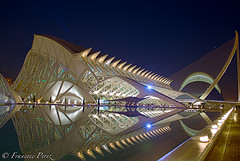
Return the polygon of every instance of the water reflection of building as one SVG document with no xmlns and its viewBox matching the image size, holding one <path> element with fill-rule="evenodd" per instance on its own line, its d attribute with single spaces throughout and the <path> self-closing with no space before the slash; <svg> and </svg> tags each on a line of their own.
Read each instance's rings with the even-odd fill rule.
<svg viewBox="0 0 240 161">
<path fill-rule="evenodd" d="M 85 112 L 88 112 L 88 114 L 83 113 L 82 107 L 67 107 L 66 111 L 64 107 L 56 106 L 48 107 L 50 106 L 42 106 L 23 106 L 12 118 L 16 130 L 19 138 L 19 144 L 23 153 L 31 155 L 36 153 L 39 151 L 44 152 L 44 154 L 51 154 L 53 158 L 57 160 L 70 153 L 84 160 L 84 154 L 95 158 L 94 153 L 103 154 L 102 150 L 112 153 L 110 149 L 114 149 L 123 148 L 123 145 L 127 146 L 136 144 L 142 142 L 151 138 L 159 136 L 170 131 L 169 122 L 158 125 L 156 125 L 149 129 L 139 124 L 150 120 L 140 117 L 128 117 L 124 115 L 108 113 L 101 111 L 98 115 L 93 108 L 87 108 Z M 141 111 L 150 118 L 173 112 L 173 110 L 169 110 L 157 109 L 152 111 L 148 111 L 143 108 L 139 110 Z M 108 110 L 114 110 L 118 107 L 111 106 Z"/>
<path fill-rule="evenodd" d="M 65 108 L 64 106 L 45 106 L 39 105 L 35 106 L 22 106 L 20 110 L 13 115 L 12 120 L 18 135 L 19 143 L 22 153 L 26 155 L 30 155 L 37 154 L 39 151 L 49 155 L 50 154 L 52 158 L 58 160 L 68 154 L 73 155 L 83 160 L 88 156 L 95 158 L 97 154 L 104 155 L 104 153 L 111 153 L 129 146 L 134 146 L 151 139 L 167 134 L 172 131 L 170 123 L 178 120 L 189 120 L 191 122 L 195 119 L 203 119 L 205 123 L 212 122 L 205 113 L 185 112 L 181 114 L 178 114 L 181 110 L 177 112 L 172 109 L 163 109 L 157 108 L 152 110 L 148 110 L 145 108 L 139 108 L 140 113 L 149 117 L 137 116 L 139 117 L 127 117 L 127 116 L 115 113 L 110 113 L 103 110 L 98 113 L 96 111 L 93 107 L 86 108 L 83 114 L 83 107 L 75 106 L 76 107 L 69 106 Z M 191 136 L 198 131 L 188 127 L 181 121 L 180 122 L 182 127 L 187 135 Z M 124 107 L 109 106 L 109 111 L 114 111 L 123 109 Z M 155 119 L 154 123 L 147 125 L 150 121 Z"/>
</svg>

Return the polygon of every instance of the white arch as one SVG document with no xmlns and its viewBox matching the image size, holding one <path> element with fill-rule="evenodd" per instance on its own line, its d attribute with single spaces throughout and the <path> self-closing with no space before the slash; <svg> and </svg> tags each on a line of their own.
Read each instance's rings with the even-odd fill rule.
<svg viewBox="0 0 240 161">
<path fill-rule="evenodd" d="M 187 85 L 193 82 L 203 82 L 207 83 L 211 85 L 214 81 L 214 78 L 209 75 L 209 74 L 202 72 L 196 72 L 191 74 L 186 78 L 185 79 L 181 85 L 180 89 L 179 90 L 179 91 L 183 91 L 181 90 Z M 221 95 L 221 90 L 218 84 L 216 84 L 215 87 Z"/>
</svg>

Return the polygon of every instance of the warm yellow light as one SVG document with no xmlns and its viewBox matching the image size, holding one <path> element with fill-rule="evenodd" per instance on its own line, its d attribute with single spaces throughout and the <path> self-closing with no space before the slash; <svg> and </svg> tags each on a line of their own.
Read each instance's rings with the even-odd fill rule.
<svg viewBox="0 0 240 161">
<path fill-rule="evenodd" d="M 98 61 L 100 63 L 101 63 L 105 60 L 108 55 L 108 54 L 101 56 Z"/>
<path fill-rule="evenodd" d="M 148 78 L 151 78 L 154 73 L 153 73 L 149 75 Z"/>
<path fill-rule="evenodd" d="M 137 72 L 137 75 L 140 75 L 144 70 L 145 69 L 141 69 L 141 70 Z"/>
<path fill-rule="evenodd" d="M 82 159 L 84 159 L 83 153 L 82 152 L 78 152 L 77 155 Z"/>
<path fill-rule="evenodd" d="M 129 68 L 128 72 L 132 72 L 133 70 L 136 66 L 137 65 L 134 66 L 130 68 Z"/>
<path fill-rule="evenodd" d="M 140 136 L 136 136 L 136 137 L 139 141 L 143 141 L 138 137 Z"/>
<path fill-rule="evenodd" d="M 139 136 L 143 139 L 146 139 L 140 134 Z"/>
<path fill-rule="evenodd" d="M 148 139 L 151 139 L 144 133 L 143 135 Z"/>
<path fill-rule="evenodd" d="M 130 64 L 125 66 L 123 68 L 124 72 L 125 71 L 133 64 Z"/>
<path fill-rule="evenodd" d="M 124 62 L 120 64 L 119 63 L 118 69 L 122 69 L 122 67 L 128 62 Z"/>
<path fill-rule="evenodd" d="M 90 49 L 87 49 L 83 51 L 82 52 L 81 56 L 84 57 L 86 57 L 92 48 L 88 48 Z"/>
<path fill-rule="evenodd" d="M 151 72 L 152 71 L 149 72 L 143 76 L 147 78 L 148 76 Z"/>
<path fill-rule="evenodd" d="M 156 80 L 159 81 L 162 79 L 162 76 L 161 76 Z"/>
<path fill-rule="evenodd" d="M 158 74 L 156 74 L 154 75 L 149 79 L 153 79 L 154 80 Z"/>
<path fill-rule="evenodd" d="M 149 71 L 147 70 L 143 72 L 142 71 L 141 76 L 143 76 Z"/>
<path fill-rule="evenodd" d="M 113 143 L 108 144 L 113 148 L 114 148 L 114 147 Z"/>
<path fill-rule="evenodd" d="M 105 65 L 108 65 L 106 66 L 110 65 L 110 64 L 113 60 L 115 57 L 113 57 L 109 59 L 105 62 Z"/>
<path fill-rule="evenodd" d="M 139 67 L 133 71 L 133 75 L 134 74 L 141 68 Z"/>
<path fill-rule="evenodd" d="M 161 76 L 157 75 L 155 75 L 157 76 L 153 79 L 156 80 Z"/>
<path fill-rule="evenodd" d="M 148 136 L 153 137 L 148 131 L 147 134 Z"/>
<path fill-rule="evenodd" d="M 156 131 L 154 131 L 152 132 L 156 135 L 158 135 Z"/>
<path fill-rule="evenodd" d="M 152 132 L 151 130 L 150 134 L 156 137 Z"/>
<path fill-rule="evenodd" d="M 137 142 L 137 140 L 133 137 L 130 138 L 135 142 Z M 136 136 L 136 138 L 137 138 L 137 137 Z M 138 138 L 138 140 L 139 140 L 139 139 Z"/>
<path fill-rule="evenodd" d="M 112 64 L 112 68 L 113 66 L 115 68 L 117 65 L 121 60 L 122 59 L 116 61 Z"/>
</svg>

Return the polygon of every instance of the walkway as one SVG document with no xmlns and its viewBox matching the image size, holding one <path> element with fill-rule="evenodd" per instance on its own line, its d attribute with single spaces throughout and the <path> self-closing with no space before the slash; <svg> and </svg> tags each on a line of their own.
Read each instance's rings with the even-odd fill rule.
<svg viewBox="0 0 240 161">
<path fill-rule="evenodd" d="M 240 112 L 240 109 L 236 110 L 234 110 L 231 115 L 230 115 L 222 132 L 219 136 L 219 137 L 214 144 L 213 147 L 205 159 L 205 161 L 229 161 L 240 160 L 240 120 L 239 116 Z"/>
</svg>

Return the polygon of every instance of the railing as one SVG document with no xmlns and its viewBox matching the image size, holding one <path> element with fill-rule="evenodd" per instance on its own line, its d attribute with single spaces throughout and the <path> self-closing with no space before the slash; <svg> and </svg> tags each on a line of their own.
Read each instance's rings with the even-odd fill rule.
<svg viewBox="0 0 240 161">
<path fill-rule="evenodd" d="M 163 161 L 167 160 L 167 161 L 186 160 L 194 160 L 203 161 L 211 149 L 219 135 L 220 135 L 226 123 L 226 121 L 234 108 L 231 108 L 228 112 L 221 117 L 214 121 L 203 129 L 197 134 L 189 139 L 167 154 L 158 160 L 159 161 Z"/>
</svg>

